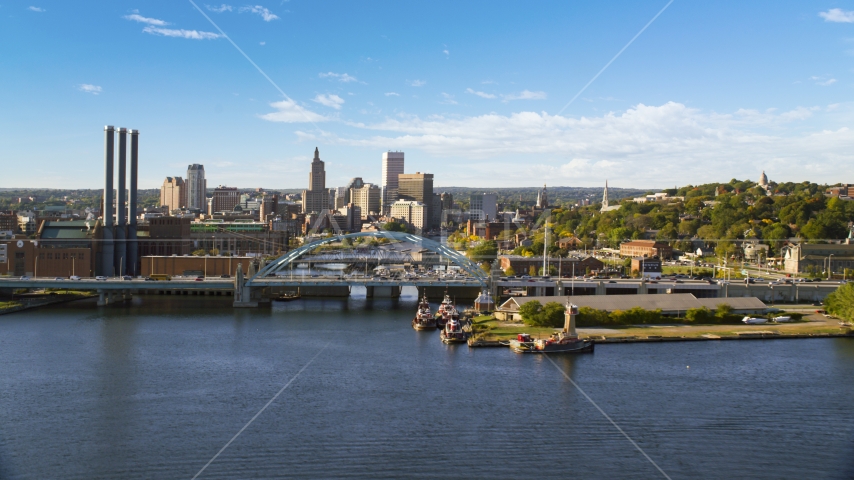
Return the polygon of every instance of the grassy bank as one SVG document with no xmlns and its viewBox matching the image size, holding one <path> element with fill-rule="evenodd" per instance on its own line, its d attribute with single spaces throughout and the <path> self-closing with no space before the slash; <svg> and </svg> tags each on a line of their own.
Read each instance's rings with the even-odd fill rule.
<svg viewBox="0 0 854 480">
<path fill-rule="evenodd" d="M 655 325 L 595 326 L 578 328 L 579 336 L 596 339 L 607 338 L 631 337 L 692 338 L 710 336 L 726 337 L 755 332 L 771 332 L 781 335 L 814 335 L 841 334 L 852 331 L 848 328 L 840 326 L 838 320 L 814 315 L 799 322 L 778 324 L 771 323 L 758 325 L 702 324 L 667 324 Z M 539 338 L 544 338 L 561 329 L 542 327 L 536 327 L 499 321 L 493 317 L 477 317 L 473 323 L 473 331 L 476 338 L 485 341 L 504 341 L 513 339 L 520 333 L 527 333 Z"/>
</svg>

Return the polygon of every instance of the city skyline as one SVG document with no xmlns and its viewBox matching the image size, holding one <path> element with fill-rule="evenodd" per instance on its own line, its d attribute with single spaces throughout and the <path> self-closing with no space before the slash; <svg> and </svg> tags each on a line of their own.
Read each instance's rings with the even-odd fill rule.
<svg viewBox="0 0 854 480">
<path fill-rule="evenodd" d="M 607 177 L 611 186 L 661 188 L 669 185 L 756 177 L 764 169 L 776 181 L 844 182 L 854 176 L 851 86 L 850 39 L 854 21 L 854 2 L 782 4 L 767 2 L 702 5 L 676 1 L 620 2 L 584 6 L 555 4 L 520 10 L 509 4 L 370 5 L 282 3 L 251 7 L 184 3 L 115 4 L 101 9 L 46 0 L 35 5 L 0 6 L 0 23 L 8 60 L 0 97 L 6 107 L 2 156 L 12 160 L 0 183 L 0 188 L 96 188 L 101 144 L 96 132 L 108 118 L 138 127 L 145 142 L 139 188 L 154 188 L 192 163 L 204 164 L 211 184 L 303 189 L 305 166 L 315 145 L 324 150 L 330 186 L 343 185 L 353 176 L 380 182 L 380 156 L 391 149 L 407 151 L 407 170 L 435 172 L 437 188 L 455 186 L 499 188 L 526 185 L 600 186 Z M 229 37 L 272 81 L 277 89 L 229 43 Z M 538 34 L 516 34 L 535 22 Z M 38 179 L 32 175 L 32 164 L 42 166 Z M 487 175 L 504 169 L 514 175 Z M 79 168 L 63 170 L 70 161 Z"/>
</svg>

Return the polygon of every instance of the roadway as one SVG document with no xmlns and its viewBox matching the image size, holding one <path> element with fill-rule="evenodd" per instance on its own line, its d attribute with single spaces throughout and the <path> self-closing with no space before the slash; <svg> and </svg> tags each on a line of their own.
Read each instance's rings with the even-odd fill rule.
<svg viewBox="0 0 854 480">
<path fill-rule="evenodd" d="M 215 277 L 210 277 L 198 282 L 195 278 L 181 279 L 174 279 L 167 281 L 152 281 L 141 278 L 135 278 L 131 280 L 124 280 L 119 277 L 112 277 L 105 280 L 97 280 L 93 278 L 83 278 L 79 280 L 61 279 L 54 277 L 32 277 L 26 280 L 16 278 L 0 278 L 0 288 L 19 289 L 17 288 L 38 289 L 96 290 L 234 290 L 234 280 Z"/>
</svg>

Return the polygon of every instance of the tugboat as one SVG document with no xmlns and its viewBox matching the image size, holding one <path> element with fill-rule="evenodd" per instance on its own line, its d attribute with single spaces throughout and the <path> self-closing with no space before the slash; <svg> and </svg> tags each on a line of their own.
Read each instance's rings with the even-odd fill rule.
<svg viewBox="0 0 854 480">
<path fill-rule="evenodd" d="M 440 334 L 440 337 L 443 343 L 447 344 L 456 343 L 465 343 L 471 335 L 471 329 L 470 324 L 466 325 L 457 318 L 453 318 L 448 312 L 445 312 L 446 321 L 445 325 Z"/>
<path fill-rule="evenodd" d="M 509 343 L 510 348 L 517 353 L 582 353 L 594 351 L 594 341 L 579 339 L 575 327 L 575 319 L 578 313 L 578 306 L 569 303 L 566 305 L 564 329 L 560 332 L 551 335 L 549 339 L 534 340 L 527 334 L 519 334 L 516 340 L 511 340 Z"/>
<path fill-rule="evenodd" d="M 437 321 L 437 327 L 441 329 L 445 326 L 448 317 L 457 320 L 460 318 L 459 313 L 449 296 L 446 292 L 443 300 L 440 305 L 435 316 Z"/>
<path fill-rule="evenodd" d="M 437 324 L 436 319 L 432 316 L 428 300 L 425 293 L 425 295 L 419 304 L 415 317 L 412 321 L 412 327 L 416 330 L 432 330 L 437 328 Z"/>
</svg>

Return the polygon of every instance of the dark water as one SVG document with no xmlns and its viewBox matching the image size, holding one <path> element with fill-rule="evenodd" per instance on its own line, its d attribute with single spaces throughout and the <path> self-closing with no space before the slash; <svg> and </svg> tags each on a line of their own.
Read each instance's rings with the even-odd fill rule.
<svg viewBox="0 0 854 480">
<path fill-rule="evenodd" d="M 315 355 L 316 359 L 198 478 L 358 477 L 385 478 L 663 478 L 660 472 L 544 357 L 515 355 L 506 349 L 478 349 L 440 344 L 437 333 L 416 333 L 409 326 L 416 300 L 299 301 L 253 310 L 231 310 L 229 300 L 212 297 L 140 297 L 129 307 L 97 308 L 87 301 L 0 317 L 0 474 L 5 478 L 159 478 L 191 478 Z M 595 354 L 552 358 L 671 478 L 851 478 L 854 473 L 854 341 L 816 339 L 668 344 L 599 345 Z"/>
</svg>

